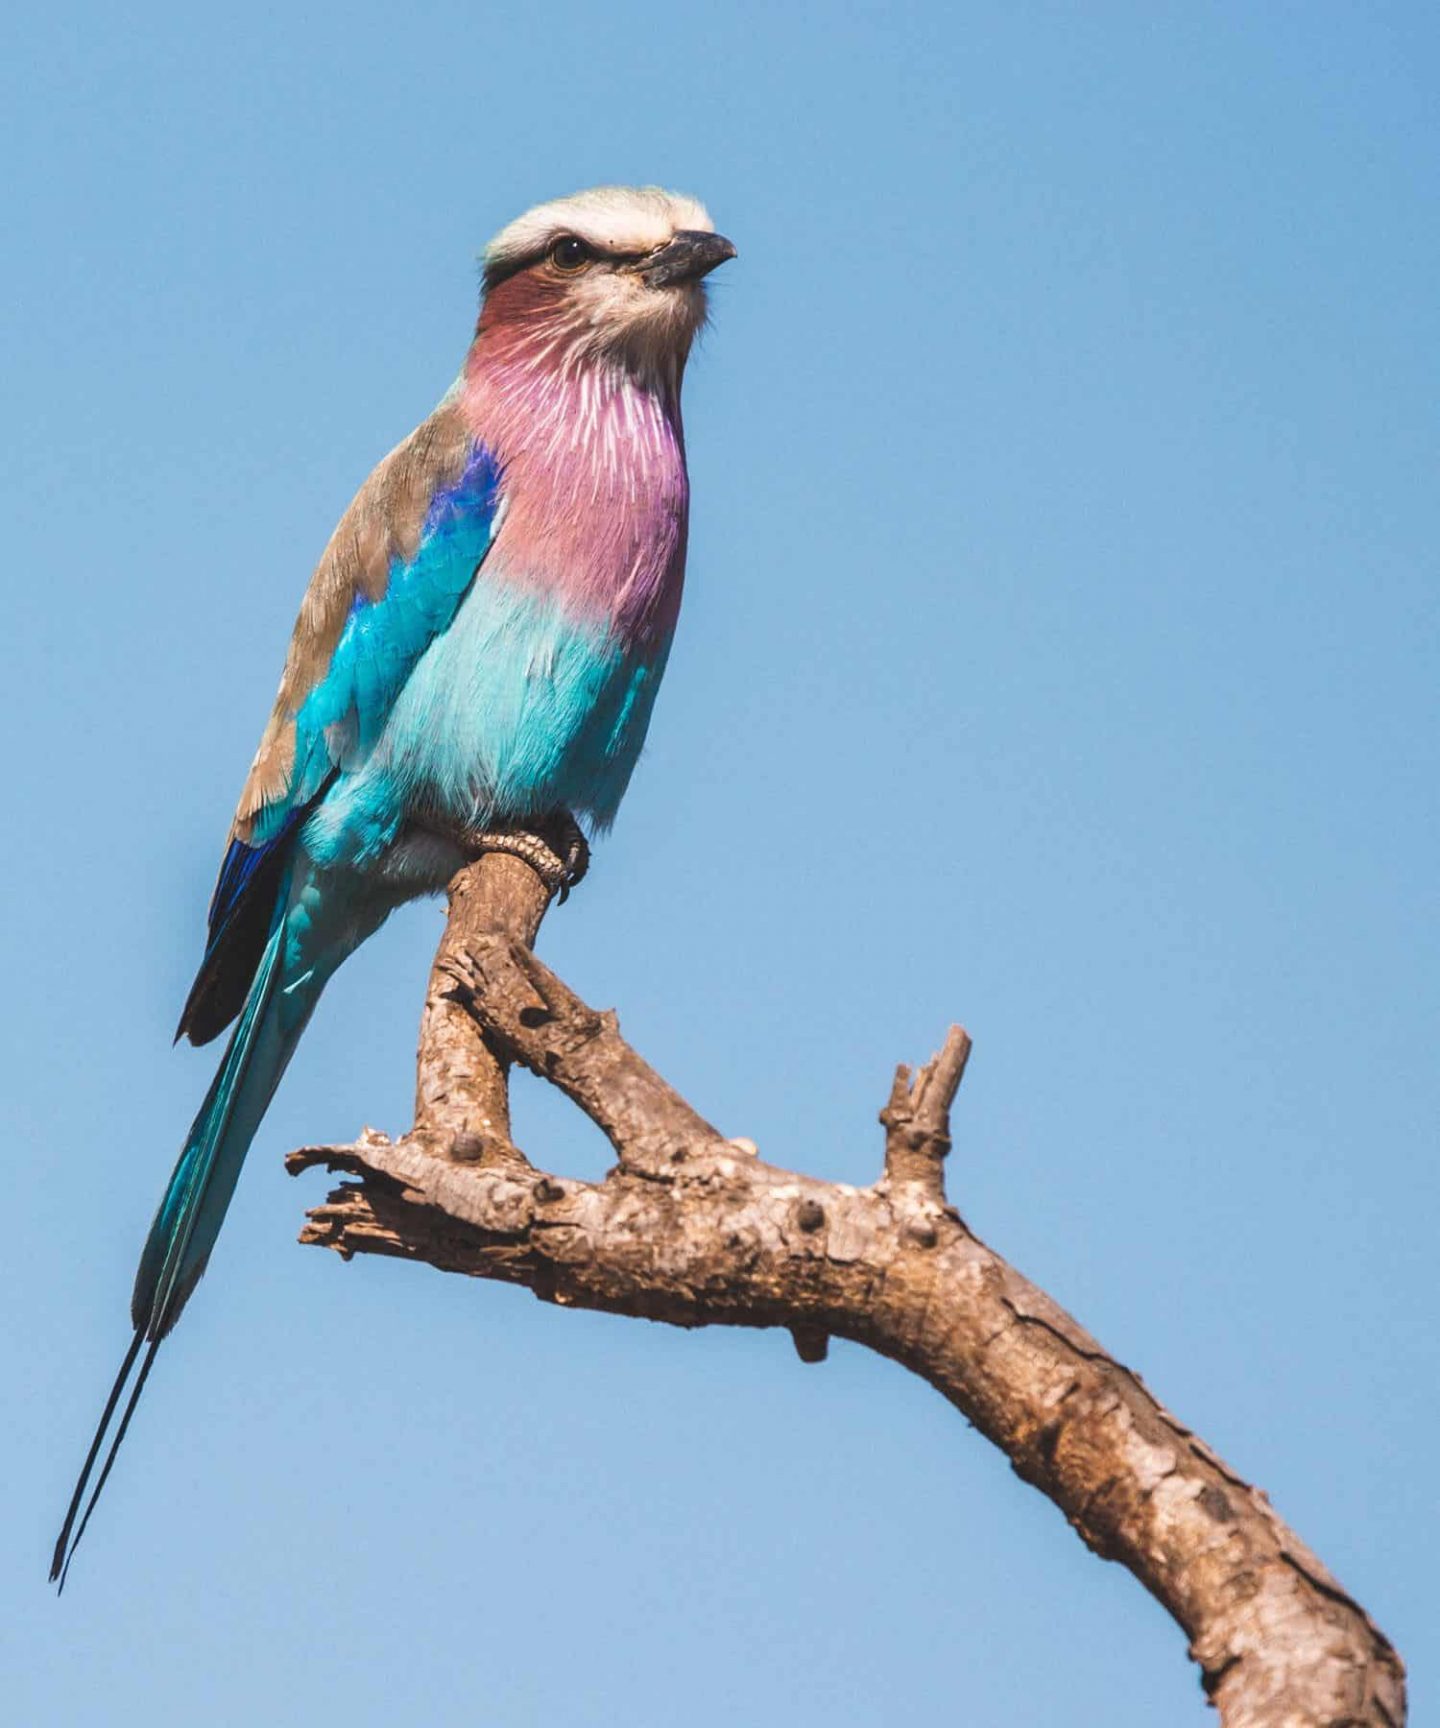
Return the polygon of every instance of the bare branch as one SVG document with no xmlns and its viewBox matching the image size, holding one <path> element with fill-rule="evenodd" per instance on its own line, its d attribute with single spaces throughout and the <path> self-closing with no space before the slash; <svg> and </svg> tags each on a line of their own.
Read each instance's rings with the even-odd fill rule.
<svg viewBox="0 0 1440 1728">
<path fill-rule="evenodd" d="M 482 930 L 513 932 L 527 947 L 532 945 L 550 901 L 550 892 L 537 873 L 517 857 L 494 852 L 455 877 L 449 888 L 449 915 L 430 978 L 422 1019 L 417 1066 L 415 1136 L 431 1139 L 443 1155 L 460 1135 L 462 1147 L 475 1140 L 506 1147 L 511 1141 L 506 1062 L 501 1051 L 476 1037 L 474 1021 L 464 1005 L 454 999 L 451 967 L 463 960 L 465 948 Z"/>
<path fill-rule="evenodd" d="M 1250 1487 L 1072 1319 L 969 1231 L 944 1198 L 943 1161 L 950 1144 L 949 1114 L 970 1050 L 967 1034 L 953 1027 L 937 1057 L 914 1073 L 899 1069 L 881 1120 L 885 1127 L 885 1175 L 870 1189 L 817 1181 L 758 1159 L 750 1142 L 724 1140 L 622 1038 L 614 1014 L 596 1013 L 529 952 L 535 924 L 496 913 L 514 907 L 513 884 L 487 882 L 515 860 L 484 859 L 452 890 L 452 922 L 432 977 L 431 999 L 447 1002 L 444 1084 L 421 1096 L 492 1099 L 486 1116 L 431 1112 L 417 1134 L 395 1143 L 370 1133 L 351 1146 L 307 1149 L 289 1160 L 292 1172 L 323 1163 L 359 1181 L 346 1182 L 311 1212 L 301 1239 L 351 1255 L 361 1251 L 423 1260 L 443 1270 L 527 1285 L 543 1300 L 683 1325 L 786 1326 L 805 1362 L 823 1360 L 827 1339 L 838 1335 L 879 1351 L 928 1380 L 1008 1456 L 1014 1469 L 1052 1500 L 1096 1554 L 1123 1563 L 1163 1603 L 1189 1637 L 1204 1685 L 1228 1728 L 1399 1728 L 1405 1719 L 1403 1664 L 1366 1614 Z M 536 1171 L 510 1143 L 494 1098 L 464 1075 L 465 1052 L 452 1012 L 465 1014 L 471 1061 L 520 1061 L 561 1089 L 605 1131 L 619 1165 L 602 1182 L 586 1183 Z"/>
<path fill-rule="evenodd" d="M 903 1064 L 897 1068 L 889 1101 L 879 1118 L 886 1130 L 885 1175 L 890 1182 L 913 1182 L 933 1197 L 944 1198 L 943 1162 L 950 1149 L 949 1112 L 971 1053 L 971 1041 L 962 1027 L 952 1026 L 938 1055 L 914 1074 Z"/>
</svg>

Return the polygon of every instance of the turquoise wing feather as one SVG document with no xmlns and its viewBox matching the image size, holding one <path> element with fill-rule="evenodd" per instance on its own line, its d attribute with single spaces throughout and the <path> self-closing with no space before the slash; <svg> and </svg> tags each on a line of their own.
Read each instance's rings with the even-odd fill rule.
<svg viewBox="0 0 1440 1728">
<path fill-rule="evenodd" d="M 473 437 L 453 407 L 445 405 L 380 465 L 350 507 L 320 561 L 296 624 L 277 701 L 244 788 L 210 908 L 207 947 L 176 1033 L 199 1045 L 216 1036 L 239 1013 L 268 935 L 275 896 L 299 827 L 339 773 L 363 760 L 424 650 L 450 625 L 493 541 L 500 510 L 500 468 L 490 451 Z"/>
</svg>

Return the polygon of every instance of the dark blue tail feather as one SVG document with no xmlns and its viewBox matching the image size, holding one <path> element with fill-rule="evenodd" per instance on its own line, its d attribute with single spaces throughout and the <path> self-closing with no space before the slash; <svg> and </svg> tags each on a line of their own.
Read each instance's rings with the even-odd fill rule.
<svg viewBox="0 0 1440 1728">
<path fill-rule="evenodd" d="M 151 1341 L 111 1444 L 104 1465 L 72 1541 L 70 1534 L 107 1429 L 145 1337 L 142 1330 L 137 1329 L 115 1382 L 77 1484 L 52 1556 L 50 1580 L 57 1584 L 57 1595 L 63 1591 L 70 1566 L 112 1469 L 157 1352 L 159 1339 Z"/>
<path fill-rule="evenodd" d="M 73 1556 L 110 1474 L 160 1343 L 175 1323 L 209 1259 L 250 1142 L 274 1090 L 304 1018 L 286 1034 L 274 1026 L 270 1011 L 281 969 L 288 887 L 286 880 L 272 915 L 270 932 L 239 1021 L 157 1211 L 143 1250 L 132 1298 L 133 1339 L 112 1388 L 74 1492 L 52 1558 L 51 1577 L 62 1589 Z M 149 1344 L 88 1503 L 84 1494 L 143 1345 Z"/>
<path fill-rule="evenodd" d="M 109 1395 L 66 1513 L 52 1558 L 50 1580 L 63 1586 L 63 1576 L 68 1563 L 67 1550 L 72 1553 L 70 1538 L 88 1481 L 98 1457 L 104 1438 L 144 1340 L 143 1330 L 137 1329 Z"/>
</svg>

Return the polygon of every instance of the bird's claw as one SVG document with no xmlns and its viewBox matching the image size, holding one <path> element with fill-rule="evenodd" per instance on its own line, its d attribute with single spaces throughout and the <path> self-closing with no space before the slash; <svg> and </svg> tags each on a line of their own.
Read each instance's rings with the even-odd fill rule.
<svg viewBox="0 0 1440 1728">
<path fill-rule="evenodd" d="M 563 904 L 571 889 L 578 885 L 588 873 L 591 859 L 589 843 L 579 824 L 569 812 L 563 812 L 555 819 L 556 837 L 560 844 L 556 851 L 563 864 L 563 876 L 559 885 L 559 902 Z"/>
<path fill-rule="evenodd" d="M 530 825 L 490 830 L 468 830 L 458 837 L 465 851 L 477 859 L 488 852 L 504 853 L 518 858 L 529 865 L 545 886 L 563 904 L 571 891 L 586 875 L 590 861 L 590 849 L 583 831 L 567 810 Z"/>
</svg>

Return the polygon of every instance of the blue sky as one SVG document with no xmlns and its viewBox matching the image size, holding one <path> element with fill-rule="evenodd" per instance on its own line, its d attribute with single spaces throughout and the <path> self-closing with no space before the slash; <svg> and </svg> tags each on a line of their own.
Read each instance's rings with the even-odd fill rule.
<svg viewBox="0 0 1440 1728">
<path fill-rule="evenodd" d="M 524 1294 L 293 1246 L 323 1181 L 283 1176 L 287 1148 L 407 1122 L 416 1014 L 440 911 L 400 915 L 335 981 L 258 1142 L 211 1273 L 163 1358 L 64 1602 L 43 1587 L 48 1545 L 115 1362 L 136 1251 L 214 1055 L 169 1047 L 224 834 L 309 569 L 355 485 L 447 386 L 466 343 L 484 238 L 530 202 L 603 180 L 656 180 L 701 194 L 738 246 L 686 395 L 695 501 L 689 593 L 645 762 L 590 881 L 545 929 L 543 953 L 713 1119 L 776 1161 L 852 1182 L 874 1176 L 887 1076 L 963 1018 L 977 1044 L 958 1110 L 950 1190 L 974 1228 L 1055 1295 L 1275 1502 L 1396 1639 L 1434 1710 L 1437 1004 L 1436 20 L 1418 4 L 562 6 L 32 8 L 0 27 L 1 198 L 11 313 L 2 330 L 11 762 L 0 1046 L 9 1119 L 0 1675 L 15 1723 L 248 1723 L 580 1725 L 1202 1724 L 1208 1717 L 1176 1628 L 927 1388 L 850 1346 L 805 1370 L 781 1334 L 692 1333 L 546 1309 Z M 528 1083 L 517 1098 L 522 1141 L 553 1168 L 598 1173 L 604 1146 L 561 1102 Z"/>
</svg>

